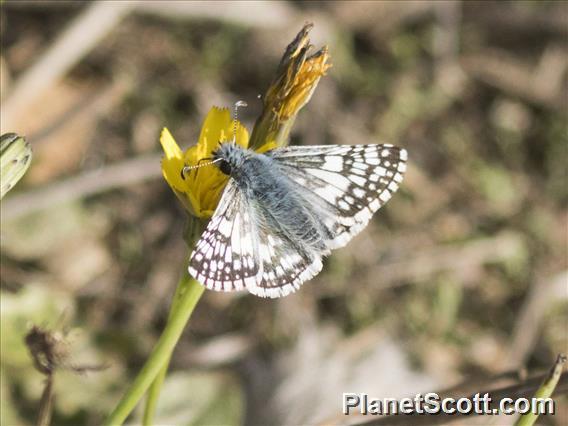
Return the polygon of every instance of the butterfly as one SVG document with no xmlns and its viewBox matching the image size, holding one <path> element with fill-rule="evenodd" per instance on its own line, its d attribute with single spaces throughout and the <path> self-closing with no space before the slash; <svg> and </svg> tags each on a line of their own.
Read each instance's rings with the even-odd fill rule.
<svg viewBox="0 0 568 426">
<path fill-rule="evenodd" d="M 322 258 L 333 250 L 344 246 L 367 225 L 374 213 L 389 200 L 402 181 L 406 169 L 407 151 L 389 144 L 356 145 L 292 146 L 259 153 L 227 141 L 213 153 L 213 163 L 229 178 L 217 208 L 190 257 L 189 274 L 209 289 L 219 291 L 247 290 L 256 296 L 273 298 L 282 297 L 298 290 L 300 286 L 322 270 Z"/>
</svg>

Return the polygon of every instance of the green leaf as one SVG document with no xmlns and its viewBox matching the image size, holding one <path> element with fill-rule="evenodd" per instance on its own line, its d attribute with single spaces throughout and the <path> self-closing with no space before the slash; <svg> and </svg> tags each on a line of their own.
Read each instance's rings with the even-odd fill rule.
<svg viewBox="0 0 568 426">
<path fill-rule="evenodd" d="M 0 136 L 0 200 L 11 189 L 12 189 L 25 173 L 31 163 L 32 153 L 29 143 L 22 137 L 14 133 L 8 133 Z"/>
</svg>

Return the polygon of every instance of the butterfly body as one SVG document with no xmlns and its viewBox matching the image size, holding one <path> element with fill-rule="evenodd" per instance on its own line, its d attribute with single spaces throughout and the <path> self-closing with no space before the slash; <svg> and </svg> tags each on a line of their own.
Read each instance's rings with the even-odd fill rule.
<svg viewBox="0 0 568 426">
<path fill-rule="evenodd" d="M 271 153 L 259 154 L 234 144 L 224 143 L 214 155 L 214 159 L 221 158 L 220 169 L 233 178 L 235 182 L 251 202 L 257 225 L 272 230 L 296 248 L 302 255 L 312 258 L 319 253 L 327 252 L 326 242 L 331 236 L 310 203 L 306 203 L 297 186 L 278 166 Z"/>
<path fill-rule="evenodd" d="M 189 272 L 204 285 L 213 290 L 228 291 L 245 289 L 261 297 L 281 297 L 297 290 L 302 283 L 317 274 L 322 268 L 322 257 L 334 249 L 343 246 L 367 224 L 373 214 L 397 189 L 406 168 L 406 151 L 389 145 L 321 146 L 280 148 L 260 154 L 231 143 L 225 143 L 212 155 L 219 169 L 230 177 L 216 211 L 191 256 Z"/>
</svg>

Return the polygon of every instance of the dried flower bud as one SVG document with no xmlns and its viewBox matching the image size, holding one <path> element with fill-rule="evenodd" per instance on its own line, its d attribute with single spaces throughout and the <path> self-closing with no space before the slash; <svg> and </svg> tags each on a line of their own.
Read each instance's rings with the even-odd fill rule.
<svg viewBox="0 0 568 426">
<path fill-rule="evenodd" d="M 312 46 L 308 37 L 313 24 L 306 24 L 287 48 L 278 67 L 277 74 L 263 98 L 264 102 L 263 112 L 255 124 L 249 145 L 253 149 L 262 151 L 279 146 L 288 144 L 289 134 L 297 113 L 310 99 L 320 79 L 330 67 L 328 50 L 325 46 L 310 56 L 307 55 Z"/>
</svg>

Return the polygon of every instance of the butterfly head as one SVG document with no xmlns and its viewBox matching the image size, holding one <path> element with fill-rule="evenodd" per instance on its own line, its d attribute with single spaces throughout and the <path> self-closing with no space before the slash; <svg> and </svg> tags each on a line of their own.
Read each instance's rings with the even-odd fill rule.
<svg viewBox="0 0 568 426">
<path fill-rule="evenodd" d="M 237 101 L 234 106 L 233 117 L 233 139 L 229 142 L 221 143 L 220 147 L 215 151 L 213 153 L 213 163 L 215 163 L 221 172 L 226 175 L 230 175 L 233 170 L 240 168 L 240 167 L 244 161 L 246 155 L 244 150 L 237 146 L 236 141 L 238 122 L 237 118 L 238 116 L 238 109 L 241 107 L 246 107 L 247 103 L 244 101 Z"/>
<path fill-rule="evenodd" d="M 241 168 L 247 157 L 247 151 L 238 145 L 230 142 L 221 143 L 221 144 L 217 150 L 213 152 L 213 160 L 222 173 L 228 175 Z"/>
<path fill-rule="evenodd" d="M 226 142 L 221 144 L 217 150 L 212 153 L 212 158 L 203 159 L 196 165 L 182 167 L 181 174 L 182 179 L 185 179 L 188 174 L 193 170 L 197 170 L 207 166 L 216 165 L 222 173 L 229 176 L 237 170 L 241 168 L 247 157 L 251 155 L 249 151 L 231 142 Z M 204 162 L 200 162 L 203 160 L 207 160 Z"/>
</svg>

